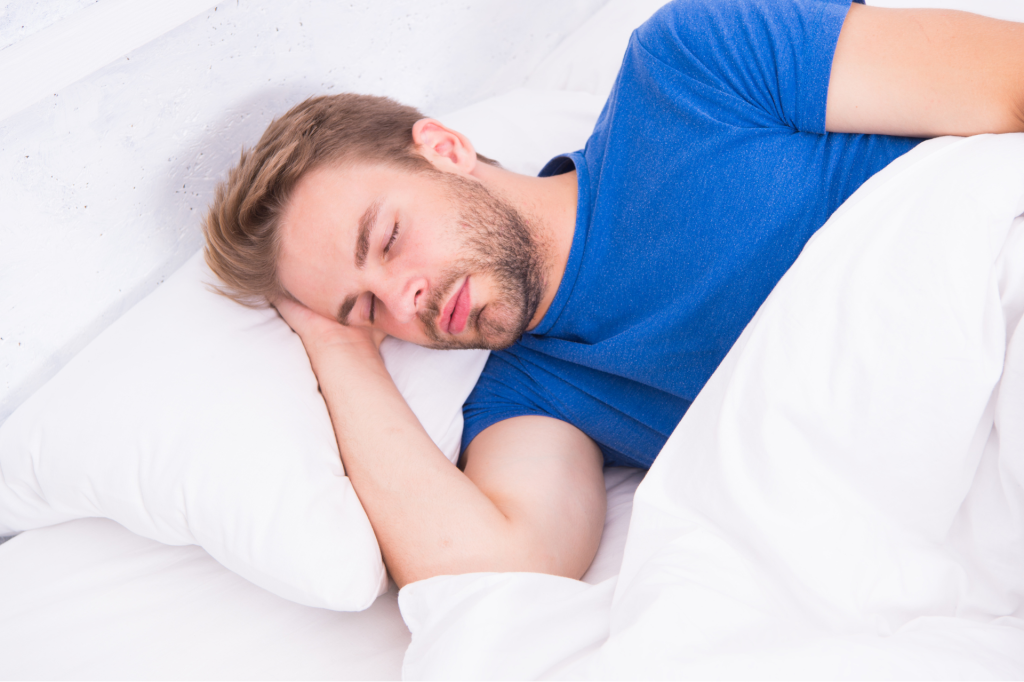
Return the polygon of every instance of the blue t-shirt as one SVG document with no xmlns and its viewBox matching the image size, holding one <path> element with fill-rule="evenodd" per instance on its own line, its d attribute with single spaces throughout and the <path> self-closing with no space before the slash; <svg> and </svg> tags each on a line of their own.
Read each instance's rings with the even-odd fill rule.
<svg viewBox="0 0 1024 682">
<path fill-rule="evenodd" d="M 464 447 L 488 425 L 520 415 L 545 415 L 572 423 L 599 444 L 608 465 L 649 466 L 702 387 L 813 233 L 867 179 L 920 141 L 912 138 L 825 133 L 826 99 L 833 55 L 850 0 L 678 0 L 667 5 L 633 33 L 617 81 L 584 150 L 551 160 L 541 175 L 578 170 L 577 220 L 568 263 L 553 302 L 538 326 L 509 349 L 493 353 L 465 406 Z"/>
</svg>

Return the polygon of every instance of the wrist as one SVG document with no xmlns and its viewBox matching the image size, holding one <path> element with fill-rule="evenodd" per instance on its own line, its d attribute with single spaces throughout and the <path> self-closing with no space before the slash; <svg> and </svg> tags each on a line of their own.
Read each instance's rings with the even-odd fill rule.
<svg viewBox="0 0 1024 682">
<path fill-rule="evenodd" d="M 281 316 L 299 336 L 316 372 L 326 359 L 336 358 L 342 362 L 350 358 L 371 366 L 378 364 L 383 368 L 383 363 L 379 353 L 379 347 L 385 335 L 379 330 L 368 328 L 344 326 L 333 320 L 317 314 L 298 303 L 289 299 L 281 299 L 274 302 Z"/>
<path fill-rule="evenodd" d="M 310 359 L 316 364 L 324 359 L 333 357 L 350 358 L 361 363 L 368 362 L 383 362 L 379 352 L 379 345 L 369 334 L 362 330 L 343 329 L 337 332 L 315 335 L 310 338 L 303 338 L 303 342 Z"/>
</svg>

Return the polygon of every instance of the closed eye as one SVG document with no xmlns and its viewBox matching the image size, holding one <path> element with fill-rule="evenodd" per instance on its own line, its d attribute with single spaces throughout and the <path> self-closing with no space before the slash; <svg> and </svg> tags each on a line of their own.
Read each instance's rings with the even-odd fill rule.
<svg viewBox="0 0 1024 682">
<path fill-rule="evenodd" d="M 391 234 L 389 240 L 383 250 L 383 255 L 387 255 L 397 239 L 399 232 L 399 225 L 396 221 Z M 371 295 L 369 313 L 368 319 L 372 325 L 375 321 L 375 309 L 377 300 L 376 296 Z"/>
<path fill-rule="evenodd" d="M 383 251 L 384 255 L 388 254 L 396 240 L 399 232 L 399 224 L 396 222 L 388 242 Z"/>
</svg>

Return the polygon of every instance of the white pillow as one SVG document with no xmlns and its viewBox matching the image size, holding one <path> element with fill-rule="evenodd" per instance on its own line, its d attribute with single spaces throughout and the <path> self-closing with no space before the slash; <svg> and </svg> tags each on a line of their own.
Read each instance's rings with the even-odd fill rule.
<svg viewBox="0 0 1024 682">
<path fill-rule="evenodd" d="M 198 544 L 229 569 L 278 595 L 305 604 L 341 610 L 365 609 L 386 585 L 386 575 L 372 530 L 342 466 L 327 411 L 300 341 L 273 310 L 249 310 L 211 292 L 204 282 L 212 278 L 198 254 L 156 291 L 113 324 L 0 426 L 0 536 L 83 517 L 110 517 L 138 534 L 169 544 Z M 599 114 L 600 100 L 585 94 L 518 90 L 444 118 L 466 130 L 484 154 L 494 154 L 511 169 L 539 169 L 549 156 L 581 147 Z M 432 438 L 453 462 L 458 457 L 462 430 L 461 406 L 487 360 L 484 351 L 439 352 L 388 339 L 381 351 L 396 384 Z"/>
<path fill-rule="evenodd" d="M 525 85 L 533 89 L 579 91 L 590 93 L 602 101 L 606 100 L 617 75 L 632 32 L 668 1 L 666 0 L 612 0 L 563 41 L 528 77 Z"/>
<path fill-rule="evenodd" d="M 0 534 L 53 524 L 79 517 L 108 517 L 144 536 L 170 544 L 199 544 L 225 566 L 271 591 L 300 603 L 342 610 L 365 609 L 386 586 L 386 576 L 373 531 L 342 467 L 329 418 L 301 342 L 273 310 L 248 310 L 210 291 L 205 283 L 213 279 L 199 253 L 162 286 L 110 327 L 10 417 L 0 430 Z M 461 407 L 487 358 L 484 351 L 438 352 L 390 339 L 381 348 L 388 367 L 422 424 L 450 458 L 457 458 L 462 427 Z"/>
<path fill-rule="evenodd" d="M 535 176 L 550 159 L 561 154 L 582 149 L 591 133 L 604 102 L 602 98 L 585 92 L 544 91 L 521 88 L 480 102 L 454 113 L 438 117 L 444 124 L 468 136 L 478 152 L 497 160 L 509 171 Z"/>
</svg>

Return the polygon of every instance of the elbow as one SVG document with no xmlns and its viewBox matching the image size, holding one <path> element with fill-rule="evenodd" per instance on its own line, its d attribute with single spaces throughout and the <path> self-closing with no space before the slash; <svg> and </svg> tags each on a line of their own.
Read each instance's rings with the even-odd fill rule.
<svg viewBox="0 0 1024 682">
<path fill-rule="evenodd" d="M 1004 120 L 1003 129 L 996 132 L 1024 132 L 1024 78 L 1013 78 L 1013 85 L 1009 90 L 1006 100 L 1009 103 L 1003 107 Z"/>
<path fill-rule="evenodd" d="M 520 572 L 545 574 L 579 580 L 586 571 L 586 567 L 570 566 L 557 561 L 545 560 L 532 561 L 528 559 L 519 558 L 514 560 L 505 561 L 493 560 L 476 563 L 454 563 L 445 566 L 439 565 L 428 567 L 421 567 L 411 571 L 391 571 L 390 575 L 400 589 L 408 584 L 442 576 L 463 575 L 473 573 L 497 573 Z"/>
<path fill-rule="evenodd" d="M 471 573 L 516 572 L 540 573 L 580 580 L 593 561 L 600 539 L 602 525 L 595 533 L 576 542 L 549 542 L 550 538 L 543 538 L 512 528 L 500 538 L 493 537 L 490 542 L 461 544 L 451 539 L 442 540 L 434 550 L 416 560 L 407 556 L 406 561 L 394 563 L 386 561 L 391 577 L 400 588 L 410 583 L 445 575 L 458 575 Z"/>
</svg>

